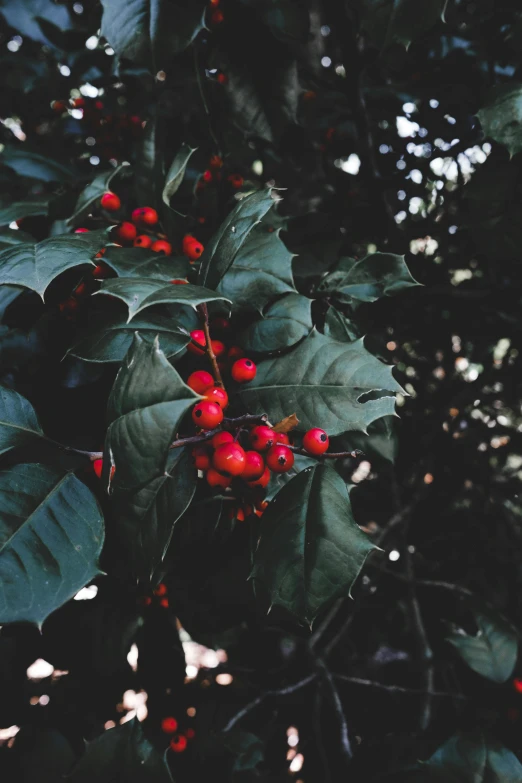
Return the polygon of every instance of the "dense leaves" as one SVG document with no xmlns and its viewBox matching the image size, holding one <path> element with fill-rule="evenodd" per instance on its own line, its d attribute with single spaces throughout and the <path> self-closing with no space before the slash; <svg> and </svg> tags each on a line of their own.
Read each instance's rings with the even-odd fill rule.
<svg viewBox="0 0 522 783">
<path fill-rule="evenodd" d="M 249 326 L 241 336 L 240 341 L 245 350 L 261 353 L 276 351 L 290 347 L 306 336 L 312 329 L 311 307 L 312 301 L 298 294 L 288 294 L 277 301 L 264 312 L 262 319 Z"/>
<path fill-rule="evenodd" d="M 384 296 L 390 296 L 417 285 L 409 272 L 403 257 L 384 253 L 376 253 L 359 260 L 348 258 L 342 258 L 321 282 L 318 291 L 325 294 L 334 296 L 342 302 L 349 303 L 352 299 L 364 302 L 373 302 Z"/>
<path fill-rule="evenodd" d="M 485 614 L 476 612 L 474 616 L 478 627 L 477 635 L 470 635 L 461 630 L 456 630 L 448 637 L 448 641 L 454 646 L 467 664 L 479 674 L 495 682 L 500 683 L 506 682 L 513 672 L 517 660 L 518 650 L 518 639 L 512 628 L 499 618 L 493 618 Z"/>
<path fill-rule="evenodd" d="M 0 386 L 0 454 L 16 447 L 24 445 L 43 435 L 35 412 L 29 401 L 13 390 Z"/>
</svg>

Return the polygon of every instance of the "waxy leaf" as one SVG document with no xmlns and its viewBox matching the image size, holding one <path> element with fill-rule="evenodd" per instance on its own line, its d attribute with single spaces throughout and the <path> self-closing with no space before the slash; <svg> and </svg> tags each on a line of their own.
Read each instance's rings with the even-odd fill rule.
<svg viewBox="0 0 522 783">
<path fill-rule="evenodd" d="M 167 174 L 162 194 L 163 202 L 170 207 L 170 200 L 180 186 L 184 176 L 189 159 L 196 150 L 196 148 L 191 148 L 188 144 L 183 144 L 174 158 Z"/>
<path fill-rule="evenodd" d="M 341 343 L 314 331 L 296 347 L 281 357 L 266 360 L 258 364 L 256 378 L 237 391 L 245 406 L 252 413 L 267 413 L 270 421 L 277 422 L 293 411 L 299 419 L 299 429 L 303 431 L 316 426 L 321 426 L 332 436 L 351 430 L 366 431 L 369 424 L 382 416 L 393 414 L 395 403 L 394 393 L 402 390 L 393 377 L 391 368 L 382 363 L 366 350 L 362 339 L 349 343 Z M 388 392 L 388 396 L 381 396 L 377 399 L 360 399 L 373 392 Z"/>
<path fill-rule="evenodd" d="M 506 84 L 498 85 L 491 89 L 486 96 L 486 103 L 478 113 L 479 119 L 486 135 L 507 148 L 511 156 L 515 155 L 522 150 L 522 83 L 513 82 Z"/>
<path fill-rule="evenodd" d="M 164 282 L 148 278 L 117 278 L 103 281 L 102 287 L 98 293 L 109 295 L 119 298 L 127 304 L 129 311 L 129 322 L 135 315 L 149 307 L 160 304 L 169 304 L 176 303 L 184 305 L 189 305 L 194 308 L 201 304 L 212 301 L 225 300 L 225 297 L 212 290 L 199 286 L 189 284 L 183 285 L 164 284 Z"/>
<path fill-rule="evenodd" d="M 47 215 L 49 203 L 49 196 L 32 196 L 24 202 L 4 203 L 0 206 L 0 226 L 7 226 L 12 222 L 26 217 L 40 215 Z"/>
<path fill-rule="evenodd" d="M 107 486 L 110 466 L 116 466 L 112 483 L 115 490 L 138 490 L 157 477 L 165 473 L 170 443 L 174 440 L 181 420 L 190 407 L 200 399 L 183 381 L 175 369 L 170 365 L 156 340 L 151 345 L 136 334 L 133 343 L 116 378 L 108 403 L 108 417 L 110 424 L 106 437 L 104 467 L 104 481 Z"/>
<path fill-rule="evenodd" d="M 340 342 L 351 342 L 359 338 L 360 334 L 356 330 L 355 325 L 351 323 L 349 319 L 336 309 L 335 307 L 331 306 L 326 313 L 324 327 L 324 334 L 329 337 Z"/>
<path fill-rule="evenodd" d="M 0 387 L 0 454 L 19 446 L 25 445 L 35 439 L 43 436 L 43 432 L 40 426 L 35 412 L 30 402 L 14 390 L 4 387 Z"/>
<path fill-rule="evenodd" d="M 271 605 L 281 605 L 300 620 L 311 624 L 324 606 L 337 597 L 348 595 L 369 553 L 375 546 L 354 521 L 345 483 L 331 466 L 319 464 L 300 472 L 273 498 L 263 516 L 260 539 L 254 557 L 252 578 L 268 592 Z"/>
<path fill-rule="evenodd" d="M 126 248 L 113 246 L 108 247 L 102 261 L 108 265 L 117 273 L 118 277 L 131 278 L 150 278 L 163 281 L 167 283 L 174 279 L 185 279 L 190 267 L 188 259 L 184 257 L 172 257 L 141 248 Z"/>
<path fill-rule="evenodd" d="M 290 293 L 280 299 L 268 308 L 261 319 L 250 325 L 241 335 L 239 341 L 245 350 L 261 353 L 273 352 L 290 347 L 308 335 L 312 328 L 311 308 L 312 300 L 295 293 Z"/>
<path fill-rule="evenodd" d="M 0 163 L 13 169 L 18 175 L 47 182 L 70 182 L 78 176 L 76 171 L 71 167 L 38 152 L 28 149 L 25 144 L 19 145 L 9 145 L 4 148 L 0 156 Z"/>
<path fill-rule="evenodd" d="M 478 634 L 472 635 L 455 630 L 447 639 L 457 650 L 465 662 L 477 673 L 497 683 L 504 683 L 511 677 L 516 664 L 518 653 L 518 640 L 516 635 L 507 623 L 500 618 L 494 618 L 480 612 L 475 612 L 474 616 L 478 627 Z"/>
<path fill-rule="evenodd" d="M 27 622 L 41 625 L 48 615 L 67 601 L 99 573 L 98 562 L 104 539 L 103 515 L 96 499 L 89 489 L 72 474 L 63 474 L 40 464 L 21 464 L 0 473 L 0 623 Z"/>
<path fill-rule="evenodd" d="M 201 264 L 199 272 L 199 283 L 215 289 L 230 267 L 253 228 L 260 222 L 262 218 L 274 205 L 271 188 L 252 193 L 239 201 L 237 205 L 226 218 L 212 238 L 207 244 L 201 258 Z"/>
<path fill-rule="evenodd" d="M 331 295 L 343 302 L 349 302 L 353 299 L 364 302 L 373 302 L 384 296 L 392 296 L 404 290 L 418 285 L 410 273 L 402 256 L 386 253 L 374 253 L 358 261 L 350 258 L 342 258 L 330 272 L 323 279 L 318 287 L 318 292 Z"/>
<path fill-rule="evenodd" d="M 101 207 L 100 202 L 101 198 L 110 188 L 110 184 L 113 178 L 120 172 L 123 167 L 121 165 L 116 168 L 101 173 L 94 178 L 79 195 L 73 214 L 67 221 L 67 225 L 72 226 L 78 225 L 87 215 L 95 209 Z"/>
<path fill-rule="evenodd" d="M 414 0 L 360 0 L 361 28 L 368 33 L 373 42 L 379 47 L 387 47 L 393 44 L 401 44 L 407 49 L 413 40 L 428 31 L 444 17 L 447 0 L 426 0 L 421 6 Z"/>
<path fill-rule="evenodd" d="M 36 240 L 28 233 L 20 230 L 5 228 L 0 231 L 0 251 L 20 244 L 35 244 Z"/>
</svg>

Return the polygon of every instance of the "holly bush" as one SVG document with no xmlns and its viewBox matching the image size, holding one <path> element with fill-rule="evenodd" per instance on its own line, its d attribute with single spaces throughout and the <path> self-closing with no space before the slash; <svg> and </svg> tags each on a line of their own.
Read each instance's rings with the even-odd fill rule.
<svg viewBox="0 0 522 783">
<path fill-rule="evenodd" d="M 520 724 L 522 668 L 518 662 L 522 609 L 520 480 L 522 476 L 520 214 L 522 131 L 522 15 L 517 2 L 482 0 L 255 0 L 4 0 L 0 4 L 2 85 L 0 117 L 0 769 L 5 782 L 271 781 L 522 783 Z"/>
</svg>

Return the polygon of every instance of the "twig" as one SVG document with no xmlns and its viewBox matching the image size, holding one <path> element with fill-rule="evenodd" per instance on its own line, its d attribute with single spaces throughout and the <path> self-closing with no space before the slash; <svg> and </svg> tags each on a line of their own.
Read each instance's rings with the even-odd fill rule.
<svg viewBox="0 0 522 783">
<path fill-rule="evenodd" d="M 330 459 L 337 459 L 350 457 L 353 458 L 358 458 L 364 456 L 364 453 L 358 449 L 352 451 L 340 452 L 326 452 L 320 455 L 314 455 L 302 448 L 287 444 L 286 447 L 295 453 L 305 456 L 312 457 L 320 460 L 325 458 Z"/>
<path fill-rule="evenodd" d="M 317 665 L 321 672 L 324 680 L 328 688 L 334 709 L 339 723 L 340 739 L 342 752 L 347 762 L 350 762 L 353 754 L 349 737 L 347 724 L 343 709 L 341 700 L 331 673 L 322 659 L 317 659 Z"/>
<path fill-rule="evenodd" d="M 310 649 L 314 648 L 320 640 L 330 625 L 337 615 L 343 603 L 344 598 L 338 598 L 332 606 L 324 619 L 317 629 L 312 635 L 309 640 L 308 645 Z"/>
<path fill-rule="evenodd" d="M 393 693 L 393 692 L 410 694 L 415 695 L 424 695 L 424 689 L 416 689 L 395 685 L 389 685 L 365 679 L 336 673 L 332 673 L 334 679 L 354 684 L 373 688 Z M 464 695 L 447 692 L 442 692 L 432 691 L 430 696 L 437 697 L 457 698 L 461 700 L 467 700 Z"/>
<path fill-rule="evenodd" d="M 103 452 L 97 452 L 78 449 L 74 447 L 65 445 L 58 442 L 50 438 L 44 438 L 57 447 L 63 450 L 77 454 L 89 457 L 91 461 L 103 458 Z"/>
<path fill-rule="evenodd" d="M 205 431 L 197 435 L 177 439 L 170 444 L 170 449 L 177 448 L 210 440 L 215 435 L 226 430 L 226 427 L 218 427 L 212 430 Z M 223 418 L 223 424 L 229 427 L 235 428 L 236 426 L 240 426 L 244 423 L 251 423 L 264 424 L 268 422 L 266 414 L 248 414 L 235 418 Z"/>
<path fill-rule="evenodd" d="M 225 726 L 222 731 L 227 732 L 231 730 L 235 725 L 268 698 L 283 696 L 289 695 L 304 687 L 316 679 L 317 675 L 313 673 L 293 684 L 279 689 L 265 691 L 249 703 L 231 718 Z"/>
<path fill-rule="evenodd" d="M 223 388 L 224 384 L 221 375 L 216 356 L 214 353 L 210 336 L 208 309 L 207 304 L 202 304 L 197 307 L 197 309 L 200 315 L 205 336 L 205 351 L 212 366 L 214 376 L 216 384 Z"/>
</svg>

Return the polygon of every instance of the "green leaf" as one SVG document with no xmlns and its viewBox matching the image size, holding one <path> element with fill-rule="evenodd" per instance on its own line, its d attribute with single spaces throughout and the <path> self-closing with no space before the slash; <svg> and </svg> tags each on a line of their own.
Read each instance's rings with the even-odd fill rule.
<svg viewBox="0 0 522 783">
<path fill-rule="evenodd" d="M 72 783 L 91 783 L 95 780 L 99 783 L 173 783 L 165 757 L 160 755 L 143 734 L 139 721 L 135 718 L 121 725 L 106 731 L 92 742 L 88 744 L 84 755 L 67 779 Z"/>
<path fill-rule="evenodd" d="M 135 194 L 139 204 L 150 206 L 159 210 L 161 194 L 164 178 L 164 123 L 160 122 L 156 115 L 147 120 L 142 137 L 137 150 L 137 158 L 134 173 Z"/>
<path fill-rule="evenodd" d="M 161 347 L 167 358 L 175 356 L 185 348 L 190 339 L 188 335 L 180 331 L 179 326 L 171 315 L 152 313 L 134 319 L 130 325 L 125 317 L 116 314 L 104 319 L 96 319 L 96 324 L 89 327 L 83 336 L 69 351 L 72 355 L 87 361 L 98 362 L 122 362 L 131 345 L 135 334 L 139 333 L 142 338 L 152 343 L 157 336 Z"/>
<path fill-rule="evenodd" d="M 25 622 L 41 625 L 48 615 L 67 601 L 99 573 L 98 562 L 104 539 L 103 515 L 96 499 L 89 489 L 72 474 L 63 474 L 39 464 L 21 464 L 0 473 L 0 623 Z"/>
<path fill-rule="evenodd" d="M 144 580 L 150 580 L 161 564 L 171 540 L 175 524 L 188 507 L 195 493 L 197 480 L 197 473 L 193 465 L 190 449 L 175 449 L 174 459 L 164 474 L 155 478 L 140 490 L 132 495 L 117 492 L 112 496 L 118 512 L 115 518 L 115 523 L 125 547 L 129 552 L 129 561 L 130 568 L 135 576 Z"/>
<path fill-rule="evenodd" d="M 184 143 L 174 158 L 165 179 L 162 195 L 163 202 L 170 207 L 170 200 L 180 186 L 185 174 L 186 169 L 189 159 L 196 150 L 196 148 L 192 148 L 188 145 Z"/>
<path fill-rule="evenodd" d="M 324 334 L 329 337 L 340 342 L 351 342 L 358 339 L 359 335 L 354 324 L 333 306 L 331 306 L 326 313 L 324 328 Z"/>
<path fill-rule="evenodd" d="M 312 300 L 295 293 L 291 293 L 284 296 L 265 310 L 263 318 L 250 325 L 242 334 L 238 340 L 245 350 L 263 353 L 278 351 L 290 347 L 308 335 L 312 328 L 311 308 Z"/>
<path fill-rule="evenodd" d="M 47 156 L 26 148 L 26 144 L 19 146 L 10 145 L 5 147 L 0 156 L 0 162 L 14 170 L 18 175 L 47 182 L 71 182 L 78 176 L 74 169 L 62 163 Z"/>
<path fill-rule="evenodd" d="M 46 290 L 50 283 L 59 275 L 68 269 L 84 264 L 89 264 L 98 251 L 104 244 L 101 236 L 105 232 L 92 232 L 88 234 L 59 235 L 51 237 L 35 244 L 25 244 L 17 245 L 0 252 L 0 279 L 2 284 L 18 285 L 35 291 L 43 298 Z"/>
<path fill-rule="evenodd" d="M 225 297 L 209 289 L 199 286 L 189 284 L 183 285 L 165 285 L 164 281 L 160 281 L 148 278 L 116 278 L 103 281 L 99 294 L 111 295 L 120 299 L 129 307 L 129 321 L 142 310 L 155 305 L 176 303 L 190 306 L 194 308 L 203 303 L 212 301 L 225 300 Z"/>
<path fill-rule="evenodd" d="M 236 207 L 231 211 L 216 233 L 208 243 L 201 258 L 201 264 L 199 272 L 199 282 L 211 288 L 217 288 L 218 284 L 233 263 L 236 256 L 254 227 L 271 208 L 274 204 L 271 188 L 252 193 L 240 200 Z"/>
<path fill-rule="evenodd" d="M 360 10 L 360 27 L 368 33 L 372 41 L 380 48 L 386 48 L 393 44 L 401 44 L 407 49 L 415 38 L 419 37 L 428 31 L 444 17 L 447 0 L 427 0 L 421 5 L 414 0 L 359 0 Z"/>
<path fill-rule="evenodd" d="M 349 302 L 353 299 L 364 302 L 373 302 L 384 296 L 392 296 L 406 289 L 419 285 L 411 275 L 402 256 L 386 253 L 374 253 L 359 261 L 349 258 L 341 258 L 332 271 L 328 273 L 318 286 L 318 292 L 334 296 L 344 302 Z"/>
<path fill-rule="evenodd" d="M 36 240 L 29 234 L 23 231 L 15 229 L 4 228 L 0 230 L 0 250 L 6 249 L 13 246 L 21 244 L 29 244 L 27 243 L 35 244 Z"/>
<path fill-rule="evenodd" d="M 266 305 L 279 295 L 295 291 L 292 275 L 292 255 L 279 237 L 279 232 L 268 232 L 263 224 L 254 229 L 235 257 L 232 264 L 217 286 L 217 290 L 233 302 L 235 310 L 261 313 Z"/>
<path fill-rule="evenodd" d="M 132 278 L 148 278 L 169 282 L 174 279 L 183 279 L 187 276 L 190 266 L 188 259 L 184 257 L 172 257 L 140 248 L 126 248 L 113 246 L 107 248 L 102 261 L 107 264 L 116 272 L 119 277 Z"/>
<path fill-rule="evenodd" d="M 330 445 L 330 451 L 351 451 L 355 449 L 360 449 L 371 462 L 382 460 L 393 463 L 397 457 L 399 445 L 396 425 L 397 417 L 391 416 L 385 416 L 373 422 L 369 425 L 367 434 L 352 431 L 336 438 Z"/>
<path fill-rule="evenodd" d="M 500 618 L 489 616 L 475 610 L 474 617 L 479 630 L 475 636 L 471 636 L 462 631 L 455 630 L 447 639 L 458 651 L 465 662 L 477 673 L 497 683 L 505 683 L 511 676 L 517 661 L 518 651 L 518 640 L 516 635 L 507 623 Z"/>
<path fill-rule="evenodd" d="M 43 432 L 40 426 L 35 412 L 29 401 L 12 389 L 0 386 L 0 454 L 4 453 L 13 448 L 27 444 L 35 439 L 43 436 Z"/>
<path fill-rule="evenodd" d="M 261 584 L 268 593 L 271 605 L 281 605 L 300 620 L 311 624 L 323 608 L 336 597 L 348 595 L 369 553 L 375 546 L 355 523 L 345 483 L 331 466 L 319 464 L 300 473 L 283 488 L 270 503 L 264 514 L 259 542 L 254 557 L 253 579 Z"/>
<path fill-rule="evenodd" d="M 349 344 L 336 342 L 314 330 L 303 342 L 283 356 L 266 360 L 259 364 L 255 379 L 237 391 L 247 409 L 253 413 L 267 412 L 270 421 L 277 422 L 294 411 L 299 421 L 299 429 L 303 431 L 315 426 L 321 426 L 332 436 L 351 430 L 367 431 L 368 424 L 380 417 L 394 413 L 395 397 L 390 393 L 401 392 L 401 387 L 392 376 L 392 368 L 383 364 L 365 349 L 362 339 Z M 362 397 L 373 392 L 389 392 L 387 396 L 361 401 Z"/>
<path fill-rule="evenodd" d="M 96 208 L 100 206 L 101 197 L 110 189 L 110 184 L 112 180 L 124 167 L 121 165 L 116 168 L 101 173 L 92 180 L 80 194 L 76 203 L 73 214 L 67 221 L 67 226 L 75 226 L 82 222 L 86 216 Z"/>
<path fill-rule="evenodd" d="M 106 440 L 106 457 L 104 461 L 105 483 L 112 465 L 116 468 L 112 484 L 115 490 L 137 490 L 165 472 L 170 444 L 173 440 L 183 417 L 190 407 L 200 398 L 187 386 L 159 348 L 158 339 L 151 345 L 136 334 L 132 345 L 116 378 L 108 403 L 108 417 L 110 424 Z"/>
<path fill-rule="evenodd" d="M 5 202 L 0 207 L 0 226 L 7 226 L 12 222 L 29 216 L 48 215 L 49 199 L 49 195 L 43 196 L 32 196 L 24 202 Z"/>
<path fill-rule="evenodd" d="M 68 29 L 71 24 L 71 20 L 68 8 L 62 5 L 58 5 L 47 0 L 18 0 L 14 5 L 4 0 L 0 3 L 0 12 L 5 19 L 8 25 L 18 31 L 21 36 L 30 38 L 45 44 L 49 43 L 36 20 L 36 17 L 44 18 L 63 29 Z"/>
<path fill-rule="evenodd" d="M 103 11 L 101 32 L 115 50 L 118 57 L 130 60 L 134 63 L 147 67 L 154 73 L 160 70 L 167 70 L 173 56 L 185 50 L 204 27 L 204 16 L 206 3 L 201 0 L 102 0 Z"/>
<path fill-rule="evenodd" d="M 486 96 L 485 105 L 478 111 L 478 116 L 486 136 L 505 146 L 508 150 L 511 157 L 522 150 L 522 84 L 518 82 L 513 82 L 506 84 L 498 85 L 491 89 Z"/>
</svg>

